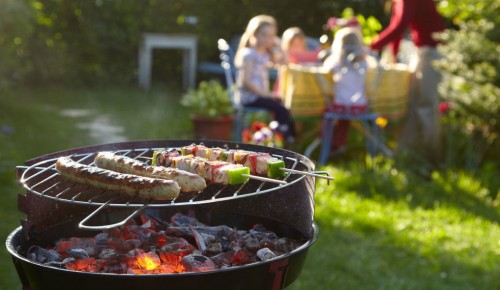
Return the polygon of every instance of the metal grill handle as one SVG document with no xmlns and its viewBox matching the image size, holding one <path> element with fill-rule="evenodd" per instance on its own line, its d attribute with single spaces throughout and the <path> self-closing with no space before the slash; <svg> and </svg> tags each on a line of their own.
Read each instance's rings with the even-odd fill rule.
<svg viewBox="0 0 500 290">
<path fill-rule="evenodd" d="M 99 212 L 109 206 L 109 204 L 114 200 L 112 199 L 107 202 L 103 204 L 90 214 L 81 221 L 78 225 L 79 229 L 92 230 L 105 230 L 114 228 L 122 226 L 138 214 L 145 208 L 146 208 L 148 204 L 146 203 L 132 212 L 131 214 L 121 221 L 116 223 L 104 225 L 99 225 L 95 226 L 91 225 L 86 225 L 85 223 L 89 221 L 92 217 L 96 216 Z"/>
</svg>

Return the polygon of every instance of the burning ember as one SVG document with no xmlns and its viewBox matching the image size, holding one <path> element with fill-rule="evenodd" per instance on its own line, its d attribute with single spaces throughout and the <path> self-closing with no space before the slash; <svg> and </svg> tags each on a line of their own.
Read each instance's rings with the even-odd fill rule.
<svg viewBox="0 0 500 290">
<path fill-rule="evenodd" d="M 92 238 L 74 237 L 58 241 L 55 246 L 47 249 L 37 246 L 32 246 L 28 251 L 28 258 L 36 262 L 48 265 L 76 271 L 127 274 L 157 274 L 207 271 L 264 261 L 292 251 L 302 245 L 299 241 L 284 237 L 280 237 L 260 224 L 255 224 L 251 230 L 240 230 L 223 225 L 215 226 L 209 226 L 201 223 L 191 215 L 177 214 L 171 218 L 170 223 L 142 216 L 142 225 L 132 222 L 122 227 L 104 231 Z"/>
</svg>

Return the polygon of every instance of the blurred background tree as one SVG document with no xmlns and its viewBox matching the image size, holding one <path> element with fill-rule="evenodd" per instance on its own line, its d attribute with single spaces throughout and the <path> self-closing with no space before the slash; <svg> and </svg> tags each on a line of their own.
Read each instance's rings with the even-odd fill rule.
<svg viewBox="0 0 500 290">
<path fill-rule="evenodd" d="M 85 0 L 0 0 L 0 56 L 2 60 L 0 71 L 0 79 L 4 86 L 18 82 L 25 84 L 45 84 L 50 83 L 76 85 L 118 84 L 135 83 L 137 75 L 137 52 L 142 32 L 173 33 L 196 33 L 199 38 L 199 50 L 198 59 L 218 61 L 217 39 L 223 37 L 228 39 L 243 32 L 249 19 L 255 15 L 265 13 L 276 17 L 281 32 L 290 26 L 301 26 L 309 36 L 318 37 L 323 33 L 323 25 L 330 16 L 339 16 L 344 8 L 352 7 L 356 13 L 384 18 L 383 1 L 360 1 L 356 0 L 338 1 L 313 0 L 309 1 L 287 0 L 272 1 L 258 0 L 206 0 L 202 1 L 188 0 L 149 0 L 145 1 L 129 0 L 106 1 L 102 0 L 89 1 Z M 155 64 L 168 63 L 168 66 L 153 65 L 154 75 L 181 83 L 181 69 L 180 52 L 170 51 L 155 51 Z M 186 21 L 187 16 L 196 16 L 199 22 L 193 25 Z"/>
<path fill-rule="evenodd" d="M 441 1 L 439 7 L 440 11 L 455 27 L 444 32 L 439 36 L 445 43 L 439 48 L 444 57 L 437 63 L 438 69 L 443 73 L 443 79 L 439 88 L 440 94 L 445 101 L 449 102 L 451 109 L 446 117 L 447 141 L 448 145 L 446 154 L 448 165 L 465 165 L 468 170 L 475 170 L 483 160 L 496 161 L 498 166 L 500 147 L 499 137 L 500 131 L 500 77 L 498 73 L 500 66 L 500 26 L 500 0 L 487 0 L 483 1 L 467 0 L 455 0 L 453 1 Z"/>
<path fill-rule="evenodd" d="M 9 0 L 1 0 L 0 4 L 0 88 L 8 86 L 13 80 L 20 81 L 31 69 L 30 65 L 26 63 L 28 47 L 28 41 L 33 29 L 34 15 L 33 11 L 25 1 Z"/>
</svg>

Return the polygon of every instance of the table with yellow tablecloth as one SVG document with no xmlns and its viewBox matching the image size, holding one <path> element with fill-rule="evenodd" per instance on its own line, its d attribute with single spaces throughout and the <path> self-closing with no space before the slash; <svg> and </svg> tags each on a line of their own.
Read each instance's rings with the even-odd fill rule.
<svg viewBox="0 0 500 290">
<path fill-rule="evenodd" d="M 291 111 L 294 117 L 309 117 L 320 116 L 334 99 L 333 89 L 334 85 L 332 73 L 319 65 L 308 65 L 290 64 L 280 69 L 279 84 L 279 91 L 284 101 L 285 106 Z M 371 112 L 377 113 L 381 116 L 389 120 L 399 120 L 405 117 L 407 110 L 410 85 L 410 73 L 407 66 L 403 64 L 396 64 L 388 66 L 381 66 L 368 69 L 365 83 Z"/>
<path fill-rule="evenodd" d="M 324 113 L 334 100 L 334 84 L 332 72 L 318 65 L 304 65 L 290 64 L 280 69 L 279 84 L 279 91 L 283 97 L 285 106 L 290 110 L 294 118 L 300 122 L 312 119 L 316 129 L 321 124 L 320 119 L 324 122 L 328 119 Z M 367 70 L 365 85 L 371 113 L 384 118 L 377 118 L 377 126 L 379 119 L 395 123 L 403 119 L 406 115 L 408 106 L 410 83 L 410 73 L 407 66 L 402 64 L 387 66 L 376 66 Z M 370 136 L 367 131 L 362 133 L 372 139 L 376 147 L 390 157 L 392 153 L 377 136 Z M 323 143 L 321 137 L 316 137 L 306 149 L 305 153 L 308 157 L 316 147 Z M 302 123 L 297 132 L 315 132 L 315 130 L 304 129 Z"/>
<path fill-rule="evenodd" d="M 306 65 L 290 64 L 281 68 L 279 72 L 280 93 L 283 98 L 285 106 L 289 109 L 294 117 L 320 117 L 333 97 L 333 79 L 331 74 L 328 70 L 316 65 Z"/>
</svg>

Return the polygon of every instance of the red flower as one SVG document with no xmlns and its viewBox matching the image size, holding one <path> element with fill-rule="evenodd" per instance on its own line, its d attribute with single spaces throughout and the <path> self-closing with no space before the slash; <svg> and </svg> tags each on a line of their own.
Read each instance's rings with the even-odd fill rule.
<svg viewBox="0 0 500 290">
<path fill-rule="evenodd" d="M 253 135 L 251 131 L 248 129 L 244 129 L 242 133 L 242 140 L 243 142 L 248 143 L 252 140 L 252 135 Z"/>
<path fill-rule="evenodd" d="M 446 113 L 452 108 L 452 104 L 448 102 L 444 102 L 440 103 L 439 107 L 439 111 L 441 114 L 445 114 Z"/>
<path fill-rule="evenodd" d="M 263 128 L 267 127 L 267 124 L 262 122 L 256 121 L 254 121 L 251 126 L 250 130 L 253 132 L 256 132 L 262 129 Z"/>
<path fill-rule="evenodd" d="M 255 144 L 283 148 L 283 136 L 275 130 L 271 129 L 276 126 L 274 126 L 275 121 L 271 122 L 269 125 L 263 122 L 258 121 L 254 121 L 250 126 L 250 128 L 244 129 L 242 132 L 242 141 L 245 143 Z"/>
</svg>

